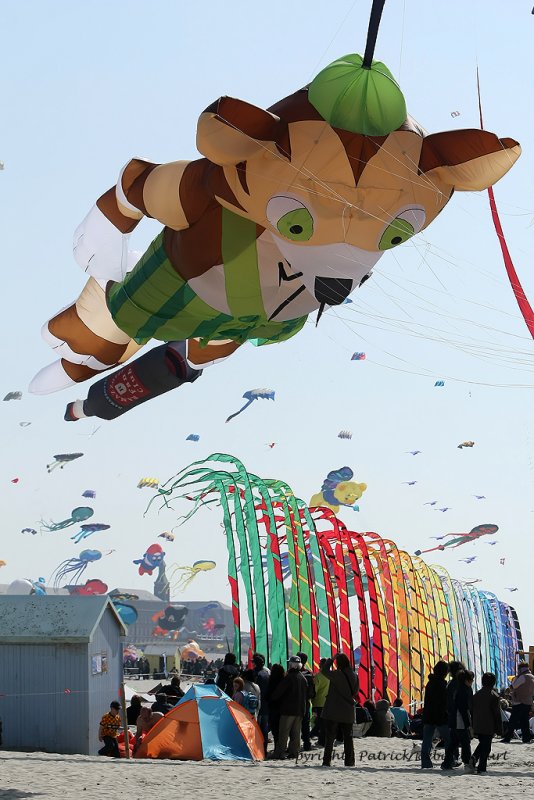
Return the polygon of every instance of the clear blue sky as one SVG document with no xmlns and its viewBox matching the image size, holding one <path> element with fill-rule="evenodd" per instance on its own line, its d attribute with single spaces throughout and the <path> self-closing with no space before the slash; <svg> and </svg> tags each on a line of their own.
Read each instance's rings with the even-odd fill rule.
<svg viewBox="0 0 534 800">
<path fill-rule="evenodd" d="M 368 486 L 359 511 L 341 515 L 356 529 L 379 531 L 410 551 L 432 545 L 432 537 L 494 521 L 500 528 L 496 547 L 482 541 L 434 558 L 455 576 L 474 580 L 516 606 L 528 641 L 534 642 L 531 608 L 532 536 L 534 532 L 534 347 L 516 307 L 505 273 L 485 194 L 456 194 L 439 219 L 419 237 L 381 260 L 373 278 L 353 297 L 354 303 L 331 312 L 287 344 L 269 348 L 247 348 L 194 384 L 150 403 L 88 436 L 95 429 L 91 421 L 68 426 L 62 419 L 65 404 L 84 390 L 0 404 L 0 497 L 2 521 L 0 581 L 50 575 L 59 562 L 79 553 L 67 531 L 27 536 L 21 528 L 39 528 L 39 519 L 65 519 L 88 487 L 97 491 L 94 520 L 113 526 L 89 539 L 86 546 L 115 552 L 86 574 L 109 584 L 152 589 L 151 579 L 139 577 L 132 561 L 176 521 L 170 512 L 143 514 L 150 492 L 136 488 L 140 476 L 167 478 L 191 461 L 217 451 L 234 453 L 256 474 L 284 479 L 307 501 L 330 470 L 348 464 Z M 226 3 L 3 1 L 1 13 L 2 40 L 0 158 L 6 163 L 0 179 L 3 285 L 1 394 L 25 389 L 34 372 L 54 358 L 40 338 L 41 323 L 77 296 L 85 281 L 71 254 L 72 232 L 99 195 L 114 182 L 121 166 L 135 154 L 159 161 L 194 158 L 197 115 L 217 97 L 227 93 L 264 107 L 295 90 L 335 57 L 364 49 L 370 0 L 294 3 L 273 0 L 267 5 L 235 0 Z M 534 304 L 533 116 L 531 83 L 534 24 L 530 3 L 387 1 L 376 51 L 400 82 L 411 114 L 429 131 L 477 126 L 476 63 L 480 66 L 486 129 L 520 140 L 524 155 L 495 191 L 510 249 L 526 291 Z M 204 512 L 179 530 L 166 561 L 185 565 L 206 557 L 218 562 L 217 570 L 197 578 L 182 598 L 228 600 L 225 547 L 218 511 Z M 276 390 L 276 402 L 260 401 L 227 426 L 223 420 L 240 405 L 244 390 L 264 386 Z M 49 475 L 45 469 L 54 453 L 81 450 L 85 457 Z M 135 245 L 146 247 L 158 228 L 147 221 L 137 229 Z M 422 504 L 435 499 L 452 510 L 441 514 Z M 367 352 L 366 362 L 349 361 L 355 350 Z M 353 430 L 350 442 L 336 438 L 340 429 Z M 456 449 L 466 438 L 477 442 L 471 450 Z M 201 434 L 198 445 L 184 440 L 190 432 Z M 478 555 L 470 566 L 458 559 Z"/>
</svg>

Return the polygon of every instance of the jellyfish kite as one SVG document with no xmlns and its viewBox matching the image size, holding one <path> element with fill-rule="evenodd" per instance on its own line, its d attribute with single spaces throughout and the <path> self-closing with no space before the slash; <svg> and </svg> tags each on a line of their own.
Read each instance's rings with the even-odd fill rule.
<svg viewBox="0 0 534 800">
<path fill-rule="evenodd" d="M 247 401 L 238 411 L 232 414 L 226 419 L 226 423 L 243 412 L 245 410 L 257 399 L 268 399 L 275 400 L 275 390 L 265 389 L 254 389 L 246 391 L 243 396 Z"/>
<path fill-rule="evenodd" d="M 59 522 L 54 522 L 52 521 L 48 523 L 41 521 L 41 528 L 50 532 L 54 532 L 60 530 L 62 530 L 75 524 L 83 522 L 93 516 L 94 510 L 89 507 L 77 507 L 71 511 L 71 516 L 68 518 Z"/>
<path fill-rule="evenodd" d="M 87 524 L 82 524 L 79 532 L 74 535 L 70 537 L 76 544 L 87 538 L 94 533 L 110 529 L 111 526 L 107 524 L 97 523 L 91 523 Z"/>
<path fill-rule="evenodd" d="M 68 576 L 72 576 L 72 584 L 76 585 L 90 563 L 96 562 L 102 558 L 102 553 L 98 550 L 91 550 L 87 549 L 80 552 L 79 557 L 67 559 L 60 563 L 54 572 L 52 576 L 54 588 L 58 588 L 61 581 Z"/>
<path fill-rule="evenodd" d="M 47 470 L 49 473 L 58 467 L 62 470 L 66 464 L 75 460 L 83 456 L 83 453 L 65 453 L 63 454 L 57 454 L 53 456 L 54 461 L 47 465 Z"/>
<path fill-rule="evenodd" d="M 201 560 L 193 563 L 193 566 L 182 566 L 174 565 L 171 570 L 169 576 L 169 580 L 172 582 L 173 577 L 178 573 L 182 573 L 178 579 L 172 584 L 174 590 L 180 592 L 185 591 L 192 581 L 202 572 L 213 570 L 216 566 L 216 562 L 208 560 Z"/>
</svg>

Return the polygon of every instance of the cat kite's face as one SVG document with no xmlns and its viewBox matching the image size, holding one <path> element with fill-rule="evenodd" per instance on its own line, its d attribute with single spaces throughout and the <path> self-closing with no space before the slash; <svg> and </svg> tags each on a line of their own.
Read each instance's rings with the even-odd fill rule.
<svg viewBox="0 0 534 800">
<path fill-rule="evenodd" d="M 517 142 L 479 130 L 458 131 L 424 136 L 422 130 L 410 120 L 387 136 L 371 137 L 334 128 L 322 119 L 310 103 L 304 89 L 265 111 L 231 98 L 221 98 L 200 117 L 197 138 L 198 149 L 223 169 L 227 185 L 223 197 L 217 197 L 223 206 L 251 220 L 269 232 L 293 271 L 302 273 L 301 281 L 320 303 L 339 304 L 366 278 L 383 253 L 404 243 L 429 225 L 445 206 L 454 190 L 478 190 L 491 185 L 509 169 L 521 152 Z"/>
</svg>

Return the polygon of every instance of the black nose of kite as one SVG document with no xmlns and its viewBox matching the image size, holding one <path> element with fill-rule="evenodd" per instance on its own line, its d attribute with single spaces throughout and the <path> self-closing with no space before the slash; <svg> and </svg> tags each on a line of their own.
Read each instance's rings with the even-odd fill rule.
<svg viewBox="0 0 534 800">
<path fill-rule="evenodd" d="M 315 277 L 314 293 L 316 298 L 322 306 L 327 305 L 332 306 L 342 304 L 349 294 L 353 286 L 353 279 L 339 278 L 333 278 Z"/>
</svg>

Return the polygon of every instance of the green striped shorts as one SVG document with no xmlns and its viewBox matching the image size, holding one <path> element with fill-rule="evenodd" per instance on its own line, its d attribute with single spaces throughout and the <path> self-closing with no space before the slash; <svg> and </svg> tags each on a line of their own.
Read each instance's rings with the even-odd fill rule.
<svg viewBox="0 0 534 800">
<path fill-rule="evenodd" d="M 108 307 L 117 326 L 139 344 L 143 344 L 154 338 L 163 341 L 182 340 L 197 338 L 205 345 L 210 341 L 228 339 L 241 343 L 251 340 L 256 344 L 267 344 L 287 340 L 300 331 L 306 322 L 307 317 L 301 317 L 283 322 L 272 322 L 259 315 L 233 317 L 216 310 L 203 301 L 173 268 L 164 250 L 162 231 L 152 243 L 135 267 L 122 282 L 113 284 L 108 294 Z"/>
</svg>

